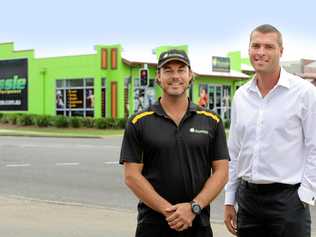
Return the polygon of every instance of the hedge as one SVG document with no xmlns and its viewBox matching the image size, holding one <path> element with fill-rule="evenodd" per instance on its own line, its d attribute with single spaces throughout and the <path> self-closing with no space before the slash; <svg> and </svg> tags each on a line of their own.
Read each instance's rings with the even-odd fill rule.
<svg viewBox="0 0 316 237">
<path fill-rule="evenodd" d="M 38 127 L 47 127 L 51 125 L 51 119 L 50 119 L 51 117 L 47 115 L 33 115 L 33 119 L 34 125 L 36 125 Z"/>
<path fill-rule="evenodd" d="M 33 119 L 32 115 L 28 114 L 22 114 L 18 116 L 17 116 L 16 120 L 16 124 L 22 126 L 34 125 Z"/>
<path fill-rule="evenodd" d="M 90 117 L 70 117 L 58 115 L 59 116 L 41 115 L 28 114 L 14 113 L 0 113 L 0 123 L 5 124 L 10 124 L 23 126 L 27 126 L 34 125 L 38 127 L 47 127 L 51 126 L 59 128 L 65 128 L 69 127 L 76 128 L 83 127 L 87 128 L 110 129 L 125 129 L 126 119 L 120 118 L 116 119 L 112 118 L 97 118 L 97 119 Z"/>
</svg>

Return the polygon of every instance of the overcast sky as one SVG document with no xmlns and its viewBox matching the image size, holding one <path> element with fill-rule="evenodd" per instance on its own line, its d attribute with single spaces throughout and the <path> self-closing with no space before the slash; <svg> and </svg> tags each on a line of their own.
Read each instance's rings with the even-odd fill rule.
<svg viewBox="0 0 316 237">
<path fill-rule="evenodd" d="M 283 60 L 294 60 L 302 58 L 316 59 L 316 20 L 315 15 L 316 1 L 312 0 L 290 1 L 275 0 L 253 1 L 248 0 L 244 1 L 229 0 L 223 1 L 201 0 L 162 0 L 158 1 L 142 0 L 127 1 L 117 0 L 110 1 L 104 0 L 62 0 L 46 1 L 30 0 L 26 1 L 9 0 L 1 2 L 0 25 L 0 42 L 14 42 L 16 50 L 35 49 L 35 57 L 93 53 L 95 44 L 122 44 L 125 54 L 142 58 L 152 54 L 152 49 L 161 45 L 169 44 L 174 45 L 185 44 L 189 45 L 189 54 L 193 62 L 211 62 L 211 55 L 225 56 L 228 51 L 240 51 L 246 57 L 250 30 L 260 24 L 269 23 L 277 27 L 283 33 L 285 50 L 284 51 Z"/>
</svg>

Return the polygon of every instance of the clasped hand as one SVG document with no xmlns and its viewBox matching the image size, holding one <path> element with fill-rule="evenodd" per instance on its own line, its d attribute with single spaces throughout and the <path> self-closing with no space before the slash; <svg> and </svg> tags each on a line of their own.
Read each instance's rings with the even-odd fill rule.
<svg viewBox="0 0 316 237">
<path fill-rule="evenodd" d="M 181 231 L 185 230 L 190 227 L 192 227 L 192 223 L 196 215 L 192 212 L 190 203 L 181 203 L 174 205 L 171 207 L 166 209 L 166 220 L 171 229 L 173 229 L 177 231 Z"/>
</svg>

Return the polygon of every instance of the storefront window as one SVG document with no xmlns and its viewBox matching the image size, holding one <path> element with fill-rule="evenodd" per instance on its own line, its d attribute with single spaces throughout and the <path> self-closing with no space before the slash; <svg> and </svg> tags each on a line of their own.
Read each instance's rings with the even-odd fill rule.
<svg viewBox="0 0 316 237">
<path fill-rule="evenodd" d="M 86 86 L 91 86 L 92 88 L 94 84 L 93 83 L 93 79 L 92 78 L 90 79 L 86 79 Z"/>
<path fill-rule="evenodd" d="M 84 79 L 73 79 L 69 80 L 66 80 L 66 86 L 70 88 L 73 87 L 83 87 L 84 85 Z"/>
<path fill-rule="evenodd" d="M 64 80 L 57 80 L 56 83 L 56 88 L 60 88 L 64 87 Z"/>
<path fill-rule="evenodd" d="M 219 115 L 220 115 L 223 120 L 230 120 L 231 98 L 231 86 L 225 85 L 218 85 L 200 84 L 199 87 L 199 97 L 198 104 L 202 107 L 204 107 L 213 111 Z"/>
<path fill-rule="evenodd" d="M 63 79 L 56 80 L 56 115 L 75 116 L 79 116 L 83 117 L 90 116 L 94 117 L 94 95 L 93 78 L 85 78 L 81 79 L 67 79 L 63 80 Z"/>
<path fill-rule="evenodd" d="M 139 82 L 140 82 L 139 78 L 135 78 L 134 81 L 134 112 L 138 112 L 150 106 L 154 103 L 155 99 L 155 91 L 154 87 L 155 83 L 155 79 L 150 77 L 148 85 L 144 86 L 141 86 Z"/>
</svg>

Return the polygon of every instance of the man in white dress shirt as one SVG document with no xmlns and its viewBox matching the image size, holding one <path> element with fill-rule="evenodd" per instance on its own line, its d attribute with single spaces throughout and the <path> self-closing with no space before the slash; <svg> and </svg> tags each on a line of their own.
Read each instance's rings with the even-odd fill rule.
<svg viewBox="0 0 316 237">
<path fill-rule="evenodd" d="M 304 237 L 310 235 L 310 218 L 309 205 L 314 205 L 316 193 L 316 88 L 309 82 L 287 72 L 280 66 L 280 58 L 283 52 L 282 35 L 276 28 L 270 25 L 261 25 L 254 29 L 250 34 L 249 54 L 250 60 L 256 72 L 252 80 L 248 82 L 237 90 L 233 100 L 231 122 L 228 144 L 231 159 L 230 163 L 229 180 L 225 189 L 225 204 L 224 217 L 227 228 L 231 233 L 240 237 L 256 236 L 273 237 Z"/>
</svg>

